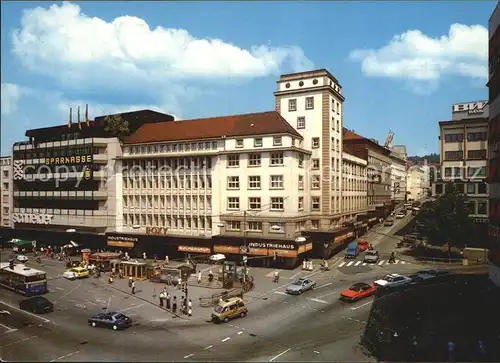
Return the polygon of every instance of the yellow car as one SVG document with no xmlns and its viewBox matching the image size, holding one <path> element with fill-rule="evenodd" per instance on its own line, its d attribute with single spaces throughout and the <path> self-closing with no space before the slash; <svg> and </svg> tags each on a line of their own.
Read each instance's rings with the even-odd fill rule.
<svg viewBox="0 0 500 363">
<path fill-rule="evenodd" d="M 67 278 L 68 279 L 76 279 L 89 277 L 89 271 L 86 269 L 82 267 L 74 267 L 64 272 L 63 277 Z"/>
</svg>

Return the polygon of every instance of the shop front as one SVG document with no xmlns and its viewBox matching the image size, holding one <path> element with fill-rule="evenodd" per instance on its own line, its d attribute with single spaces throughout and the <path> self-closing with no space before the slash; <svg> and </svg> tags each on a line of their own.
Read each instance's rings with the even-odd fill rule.
<svg viewBox="0 0 500 363">
<path fill-rule="evenodd" d="M 378 210 L 377 209 L 375 210 L 368 211 L 367 216 L 368 216 L 367 221 L 367 225 L 368 229 L 371 228 L 376 225 L 381 217 Z"/>
<path fill-rule="evenodd" d="M 298 265 L 307 253 L 313 249 L 313 244 L 305 238 L 296 241 L 249 239 L 246 240 L 246 246 L 242 238 L 237 238 L 223 237 L 219 236 L 214 243 L 213 250 L 213 254 L 224 254 L 230 259 L 234 259 L 242 261 L 239 256 L 247 256 L 247 262 L 249 266 L 265 266 L 263 267 L 278 266 L 288 268 L 293 268 Z"/>
<path fill-rule="evenodd" d="M 342 227 L 328 232 L 309 232 L 308 234 L 313 242 L 313 249 L 312 256 L 316 258 L 328 259 L 334 255 L 342 250 L 346 245 L 349 242 L 356 237 L 352 227 Z"/>
</svg>

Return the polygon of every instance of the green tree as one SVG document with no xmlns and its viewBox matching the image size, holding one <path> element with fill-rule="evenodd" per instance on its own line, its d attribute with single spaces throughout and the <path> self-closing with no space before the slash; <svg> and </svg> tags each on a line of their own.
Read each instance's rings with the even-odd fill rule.
<svg viewBox="0 0 500 363">
<path fill-rule="evenodd" d="M 104 130 L 111 133 L 114 136 L 118 138 L 120 142 L 123 142 L 128 135 L 130 135 L 129 123 L 127 120 L 123 119 L 121 115 L 117 114 L 118 115 L 109 115 L 105 117 L 104 122 Z"/>
<path fill-rule="evenodd" d="M 466 195 L 453 190 L 452 192 L 443 194 L 435 201 L 425 203 L 422 207 L 418 218 L 427 220 L 432 222 L 430 233 L 430 242 L 434 241 L 440 244 L 448 243 L 448 252 L 451 257 L 451 247 L 464 247 L 468 242 L 474 229 L 474 225 L 472 221 L 469 217 L 470 211 L 469 205 L 470 201 Z"/>
</svg>

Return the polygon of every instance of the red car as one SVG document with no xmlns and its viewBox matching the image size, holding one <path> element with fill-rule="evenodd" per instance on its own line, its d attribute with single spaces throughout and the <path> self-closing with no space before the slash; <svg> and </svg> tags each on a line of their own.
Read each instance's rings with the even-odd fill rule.
<svg viewBox="0 0 500 363">
<path fill-rule="evenodd" d="M 358 240 L 358 246 L 359 252 L 363 252 L 366 251 L 369 247 L 369 243 L 367 241 L 363 240 Z"/>
<path fill-rule="evenodd" d="M 362 282 L 351 285 L 353 286 L 348 289 L 340 292 L 340 299 L 348 301 L 357 301 L 364 298 L 368 297 L 374 294 L 376 289 L 375 285 Z"/>
</svg>

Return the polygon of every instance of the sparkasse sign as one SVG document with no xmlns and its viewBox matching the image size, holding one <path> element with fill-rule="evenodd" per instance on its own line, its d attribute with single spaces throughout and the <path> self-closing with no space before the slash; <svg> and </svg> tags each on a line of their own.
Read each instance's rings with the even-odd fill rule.
<svg viewBox="0 0 500 363">
<path fill-rule="evenodd" d="M 91 155 L 83 155 L 79 156 L 59 157 L 57 157 L 45 158 L 45 164 L 48 165 L 61 165 L 82 164 L 87 164 L 85 163 L 91 164 L 93 159 Z"/>
</svg>

